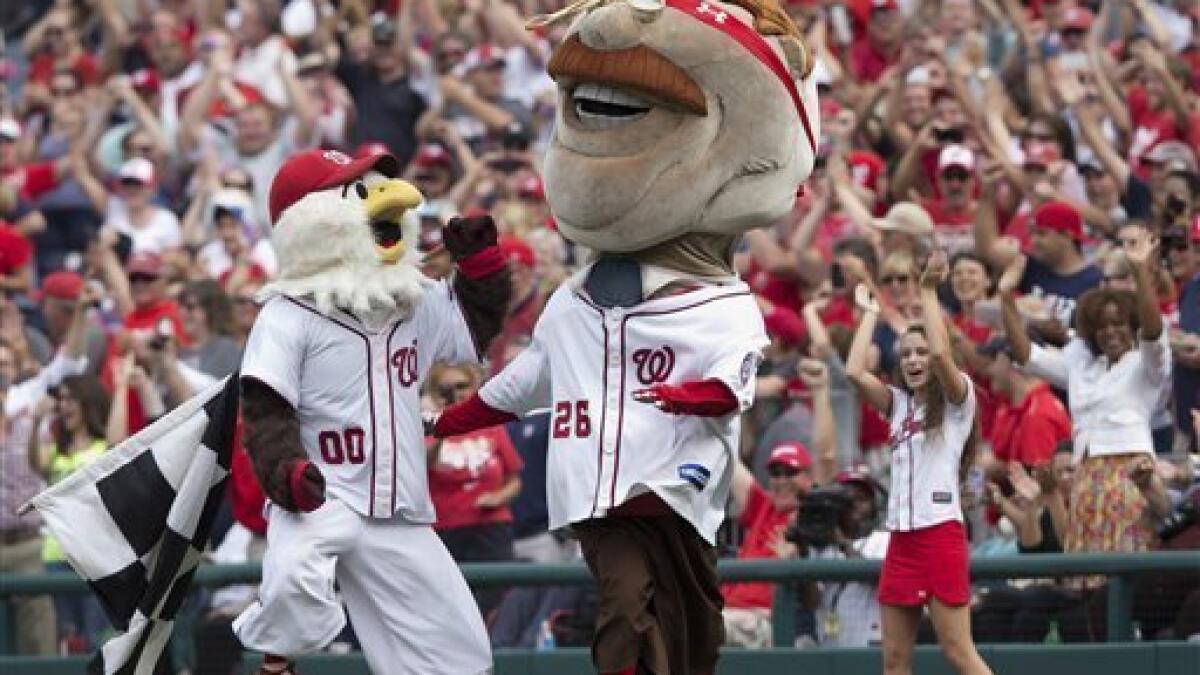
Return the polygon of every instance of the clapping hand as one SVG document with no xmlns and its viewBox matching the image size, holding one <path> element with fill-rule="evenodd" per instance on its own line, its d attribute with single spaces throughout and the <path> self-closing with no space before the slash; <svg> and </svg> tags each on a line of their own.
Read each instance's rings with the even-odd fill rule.
<svg viewBox="0 0 1200 675">
<path fill-rule="evenodd" d="M 1027 258 L 1022 254 L 1018 254 L 1005 268 L 997 284 L 999 292 L 1005 294 L 1012 293 L 1018 288 L 1023 277 L 1027 263 Z"/>
<path fill-rule="evenodd" d="M 947 278 L 949 271 L 947 257 L 943 250 L 939 249 L 932 252 L 921 275 L 920 281 L 922 288 L 929 289 L 935 289 Z"/>
<path fill-rule="evenodd" d="M 880 312 L 880 305 L 869 288 L 864 284 L 859 284 L 855 290 L 855 304 L 862 312 L 877 314 Z"/>
<path fill-rule="evenodd" d="M 1155 460 L 1148 455 L 1140 455 L 1135 460 L 1130 470 L 1129 476 L 1133 483 L 1141 490 L 1146 490 L 1151 486 L 1155 473 Z"/>
<path fill-rule="evenodd" d="M 1155 252 L 1158 242 L 1157 237 L 1141 237 L 1131 242 L 1122 249 L 1128 262 L 1133 266 L 1144 269 L 1148 268 L 1152 262 L 1156 259 Z"/>
</svg>

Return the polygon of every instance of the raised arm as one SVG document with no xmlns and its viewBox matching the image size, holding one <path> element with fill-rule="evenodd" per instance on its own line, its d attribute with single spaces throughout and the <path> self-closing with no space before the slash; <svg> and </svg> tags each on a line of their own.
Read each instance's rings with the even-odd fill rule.
<svg viewBox="0 0 1200 675">
<path fill-rule="evenodd" d="M 809 301 L 802 309 L 802 316 L 809 336 L 810 354 L 813 358 L 823 359 L 834 353 L 834 348 L 826 326 L 820 315 L 821 308 L 817 303 Z"/>
<path fill-rule="evenodd" d="M 30 420 L 30 430 L 27 447 L 27 457 L 30 468 L 38 475 L 44 479 L 48 479 L 51 462 L 50 448 L 45 447 L 42 443 L 40 431 L 44 420 L 54 405 L 54 399 L 45 395 L 34 407 Z"/>
<path fill-rule="evenodd" d="M 1132 270 L 1136 286 L 1137 308 L 1140 326 L 1140 339 L 1152 343 L 1160 338 L 1164 329 L 1162 315 L 1158 305 L 1155 280 L 1155 267 L 1157 243 L 1156 238 L 1140 238 L 1133 246 L 1124 248 L 1124 252 Z"/>
<path fill-rule="evenodd" d="M 918 133 L 915 138 L 905 151 L 895 171 L 891 187 L 891 194 L 895 200 L 903 200 L 908 199 L 909 191 L 915 189 L 922 170 L 921 157 L 923 153 L 937 146 L 934 136 L 934 128 L 932 122 L 926 124 Z"/>
<path fill-rule="evenodd" d="M 998 165 L 991 165 L 983 173 L 983 182 L 974 222 L 974 230 L 976 250 L 983 256 L 988 263 L 995 267 L 1004 268 L 1019 255 L 1019 248 L 1000 237 L 996 204 L 998 186 L 1003 178 L 1003 168 Z"/>
<path fill-rule="evenodd" d="M 813 429 L 811 439 L 815 457 L 813 477 L 818 486 L 831 483 L 838 471 L 837 454 L 837 433 L 831 399 L 829 373 L 825 363 L 815 359 L 803 359 L 797 366 L 798 374 L 807 387 L 812 396 Z"/>
<path fill-rule="evenodd" d="M 442 235 L 447 250 L 452 256 L 459 270 L 454 279 L 454 289 L 463 311 L 478 354 L 485 354 L 491 342 L 502 330 L 512 292 L 511 277 L 507 261 L 497 246 L 496 226 L 490 216 L 452 218 Z"/>
<path fill-rule="evenodd" d="M 886 416 L 891 414 L 892 397 L 891 390 L 868 369 L 868 358 L 880 310 L 879 305 L 868 288 L 860 284 L 855 290 L 855 301 L 861 312 L 861 317 L 853 339 L 846 366 L 846 374 L 866 400 L 874 407 Z"/>
<path fill-rule="evenodd" d="M 933 373 L 938 379 L 949 401 L 955 405 L 960 405 L 966 400 L 970 386 L 969 382 L 955 362 L 947 328 L 947 318 L 942 310 L 938 296 L 938 286 L 948 277 L 949 267 L 944 251 L 938 250 L 931 255 L 921 276 L 921 301 L 925 334 L 928 342 Z"/>
<path fill-rule="evenodd" d="M 998 290 L 1001 301 L 1002 319 L 1006 337 L 1009 342 L 1012 356 L 1016 363 L 1023 365 L 1029 362 L 1032 347 L 1026 331 L 1025 326 L 1015 301 L 1015 291 L 1024 273 L 1026 258 L 1020 254 L 1005 268 L 998 283 Z"/>
</svg>

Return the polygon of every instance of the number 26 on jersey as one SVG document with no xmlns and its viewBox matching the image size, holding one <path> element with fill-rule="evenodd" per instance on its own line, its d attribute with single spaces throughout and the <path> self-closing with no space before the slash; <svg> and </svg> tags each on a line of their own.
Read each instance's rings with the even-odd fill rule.
<svg viewBox="0 0 1200 675">
<path fill-rule="evenodd" d="M 590 436 L 592 428 L 587 400 L 576 400 L 574 401 L 557 401 L 554 406 L 554 415 L 552 429 L 553 438 L 585 438 Z"/>
</svg>

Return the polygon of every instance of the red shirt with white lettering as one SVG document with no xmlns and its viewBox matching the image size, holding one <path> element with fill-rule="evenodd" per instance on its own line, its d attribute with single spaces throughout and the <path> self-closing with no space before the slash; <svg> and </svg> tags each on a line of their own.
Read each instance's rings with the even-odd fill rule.
<svg viewBox="0 0 1200 675">
<path fill-rule="evenodd" d="M 795 510 L 782 511 L 777 509 L 767 492 L 756 482 L 751 485 L 747 501 L 738 522 L 746 529 L 745 538 L 738 552 L 737 559 L 768 559 L 777 557 L 772 544 L 780 540 Z M 773 604 L 774 590 L 771 583 L 743 583 L 725 584 L 722 589 L 727 607 L 749 609 L 770 609 Z"/>
<path fill-rule="evenodd" d="M 1145 171 L 1141 166 L 1141 160 L 1155 145 L 1166 140 L 1186 139 L 1188 129 L 1179 129 L 1175 115 L 1170 106 L 1164 105 L 1158 110 L 1152 109 L 1149 96 L 1143 87 L 1137 86 L 1131 88 L 1127 99 L 1129 113 L 1134 129 L 1130 142 L 1129 159 L 1138 171 L 1139 178 L 1145 178 Z"/>
<path fill-rule="evenodd" d="M 428 470 L 429 491 L 437 514 L 436 529 L 443 530 L 483 524 L 513 522 L 512 513 L 507 506 L 481 508 L 475 504 L 481 495 L 499 490 L 509 477 L 519 473 L 524 466 L 504 427 L 496 426 L 444 439 L 435 463 L 431 461 Z"/>
</svg>

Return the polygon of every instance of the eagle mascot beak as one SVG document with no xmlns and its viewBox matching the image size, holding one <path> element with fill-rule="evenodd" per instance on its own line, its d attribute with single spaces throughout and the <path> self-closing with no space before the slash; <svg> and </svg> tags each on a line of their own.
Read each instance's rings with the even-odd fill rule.
<svg viewBox="0 0 1200 675">
<path fill-rule="evenodd" d="M 370 184 L 365 202 L 370 225 L 374 234 L 376 250 L 381 261 L 386 264 L 393 264 L 405 257 L 406 247 L 402 235 L 402 220 L 405 213 L 421 204 L 423 199 L 418 190 L 406 181 L 395 179 L 388 179 Z"/>
</svg>

